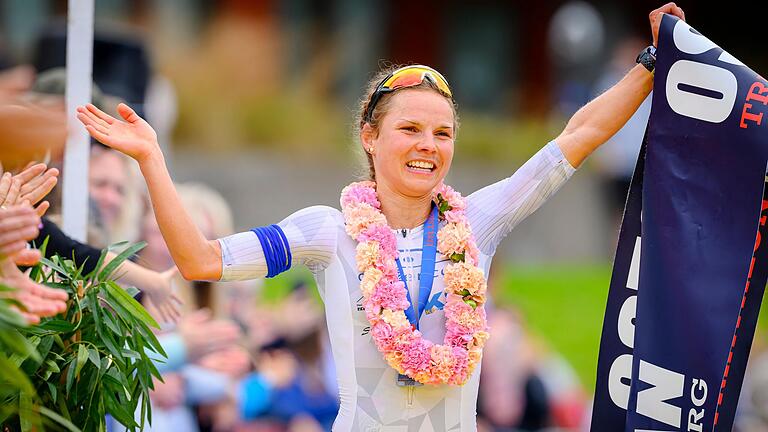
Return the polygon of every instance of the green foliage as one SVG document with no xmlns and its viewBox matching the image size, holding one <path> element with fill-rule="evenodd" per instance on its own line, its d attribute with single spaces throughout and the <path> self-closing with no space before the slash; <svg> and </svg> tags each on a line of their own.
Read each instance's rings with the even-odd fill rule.
<svg viewBox="0 0 768 432">
<path fill-rule="evenodd" d="M 44 259 L 29 274 L 34 280 L 47 286 L 65 290 L 69 295 L 67 311 L 57 316 L 43 320 L 38 326 L 22 327 L 18 320 L 6 326 L 4 310 L 0 302 L 0 334 L 13 336 L 0 336 L 0 369 L 20 372 L 15 375 L 2 374 L 2 384 L 14 377 L 14 386 L 3 385 L 0 424 L 9 430 L 41 430 L 106 431 L 105 414 L 109 414 L 129 430 L 140 430 L 151 416 L 148 394 L 153 387 L 152 377 L 161 377 L 151 359 L 165 354 L 151 329 L 159 326 L 141 305 L 111 279 L 119 265 L 145 245 L 141 244 L 128 247 L 112 261 L 104 265 L 105 250 L 94 272 L 83 276 L 83 267 L 57 256 L 50 260 Z M 137 412 L 142 413 L 138 422 L 134 419 Z"/>
<path fill-rule="evenodd" d="M 4 403 L 14 396 L 21 400 L 22 396 L 26 401 L 34 394 L 34 390 L 28 378 L 13 361 L 14 357 L 25 356 L 39 359 L 37 351 L 18 330 L 26 325 L 21 316 L 10 308 L 16 303 L 7 298 L 0 298 L 0 368 L 2 372 L 0 378 L 0 404 L 0 419 L 19 415 L 20 403 Z M 0 294 L 6 295 L 14 289 L 9 287 L 0 284 Z"/>
</svg>

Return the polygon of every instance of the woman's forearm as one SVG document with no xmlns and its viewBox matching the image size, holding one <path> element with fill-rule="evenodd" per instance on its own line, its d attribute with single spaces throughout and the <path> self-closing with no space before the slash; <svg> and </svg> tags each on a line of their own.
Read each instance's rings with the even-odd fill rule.
<svg viewBox="0 0 768 432">
<path fill-rule="evenodd" d="M 185 210 L 171 179 L 162 154 L 159 150 L 139 162 L 140 167 L 147 184 L 156 219 L 162 235 L 167 245 L 173 259 L 183 277 L 189 280 L 218 280 L 221 276 L 221 257 L 220 246 L 217 240 L 208 241 Z"/>
<path fill-rule="evenodd" d="M 572 166 L 577 167 L 597 148 L 604 143 L 618 131 L 629 120 L 651 91 L 653 86 L 653 75 L 641 65 L 636 65 L 622 80 L 604 93 L 590 102 L 573 115 L 562 133 L 555 140 Z"/>
</svg>

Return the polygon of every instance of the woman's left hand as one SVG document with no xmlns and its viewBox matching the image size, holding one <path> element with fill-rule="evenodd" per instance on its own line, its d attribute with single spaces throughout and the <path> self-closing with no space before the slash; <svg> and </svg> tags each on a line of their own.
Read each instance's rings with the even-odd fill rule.
<svg viewBox="0 0 768 432">
<path fill-rule="evenodd" d="M 662 15 L 666 13 L 677 17 L 684 21 L 685 21 L 684 11 L 673 2 L 670 2 L 659 8 L 654 10 L 649 14 L 649 18 L 652 32 L 653 42 L 653 46 L 657 47 L 658 39 L 658 34 L 662 19 Z"/>
<path fill-rule="evenodd" d="M 177 267 L 173 267 L 161 273 L 155 273 L 155 278 L 154 283 L 150 286 L 146 286 L 143 290 L 154 308 L 158 313 L 163 321 L 176 322 L 180 315 L 179 306 L 183 303 L 179 297 L 174 293 L 172 283 L 178 272 Z"/>
</svg>

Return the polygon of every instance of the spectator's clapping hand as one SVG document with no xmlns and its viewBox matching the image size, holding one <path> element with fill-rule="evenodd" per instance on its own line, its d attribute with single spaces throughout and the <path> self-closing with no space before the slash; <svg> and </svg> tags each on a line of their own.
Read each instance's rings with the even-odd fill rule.
<svg viewBox="0 0 768 432">
<path fill-rule="evenodd" d="M 207 354 L 220 350 L 225 347 L 232 345 L 240 338 L 241 334 L 239 327 L 233 322 L 226 320 L 212 320 L 210 311 L 206 309 L 201 309 L 181 318 L 178 323 L 178 330 L 185 343 L 187 350 L 187 356 L 190 361 L 196 361 Z"/>
<path fill-rule="evenodd" d="M 298 367 L 296 359 L 290 352 L 283 350 L 263 351 L 258 360 L 257 368 L 262 377 L 272 384 L 274 387 L 279 388 L 289 385 L 294 379 L 296 375 Z"/>
<path fill-rule="evenodd" d="M 34 282 L 19 270 L 13 262 L 4 258 L 0 263 L 0 283 L 16 290 L 3 294 L 21 303 L 22 309 L 18 312 L 31 324 L 40 323 L 40 318 L 55 315 L 66 310 L 67 293 L 61 290 L 45 287 Z"/>
<path fill-rule="evenodd" d="M 683 10 L 674 3 L 670 2 L 659 8 L 654 10 L 649 14 L 649 18 L 652 32 L 653 41 L 653 45 L 657 47 L 658 35 L 662 19 L 662 15 L 666 13 L 677 17 L 684 21 L 685 21 L 685 16 Z"/>
<path fill-rule="evenodd" d="M 54 315 L 65 310 L 68 297 L 65 291 L 45 287 L 36 283 L 31 280 L 17 268 L 14 259 L 21 255 L 31 260 L 39 260 L 39 252 L 28 253 L 26 249 L 26 242 L 38 236 L 39 217 L 31 206 L 23 205 L 6 208 L 0 208 L 0 283 L 16 290 L 5 294 L 18 301 L 23 308 L 19 311 L 29 323 L 38 323 L 41 317 Z"/>
<path fill-rule="evenodd" d="M 317 301 L 305 292 L 299 291 L 292 293 L 283 300 L 278 311 L 274 316 L 275 324 L 280 335 L 290 340 L 296 340 L 315 330 L 321 325 L 323 316 L 321 308 Z"/>
<path fill-rule="evenodd" d="M 200 359 L 199 365 L 212 370 L 223 373 L 233 378 L 237 378 L 242 376 L 249 372 L 252 363 L 251 358 L 247 350 L 237 345 L 231 345 L 209 354 Z"/>
<path fill-rule="evenodd" d="M 58 169 L 54 168 L 48 169 L 46 165 L 42 163 L 32 164 L 18 174 L 14 175 L 8 172 L 4 173 L 0 179 L 0 207 L 7 207 L 27 202 L 32 205 L 34 205 L 41 201 L 57 184 Z M 38 215 L 42 216 L 47 210 L 50 204 L 46 201 L 44 201 L 36 208 Z"/>
<path fill-rule="evenodd" d="M 153 378 L 154 389 L 150 394 L 150 398 L 154 406 L 164 410 L 169 410 L 181 405 L 185 402 L 185 391 L 183 377 L 177 373 L 167 373 L 162 375 L 163 381 Z"/>
<path fill-rule="evenodd" d="M 177 322 L 180 316 L 179 306 L 184 302 L 174 293 L 173 286 L 173 280 L 178 274 L 178 269 L 173 267 L 161 273 L 155 273 L 151 283 L 143 286 L 142 291 L 146 294 L 151 305 L 152 310 L 155 310 L 161 319 L 167 322 Z"/>
<path fill-rule="evenodd" d="M 33 208 L 27 205 L 18 205 L 9 207 L 0 207 L 0 259 L 10 259 L 26 249 L 27 242 L 37 237 L 39 230 L 40 219 Z"/>
<path fill-rule="evenodd" d="M 288 426 L 287 432 L 323 432 L 324 428 L 312 417 L 306 414 L 301 414 L 291 419 L 291 420 Z"/>
</svg>

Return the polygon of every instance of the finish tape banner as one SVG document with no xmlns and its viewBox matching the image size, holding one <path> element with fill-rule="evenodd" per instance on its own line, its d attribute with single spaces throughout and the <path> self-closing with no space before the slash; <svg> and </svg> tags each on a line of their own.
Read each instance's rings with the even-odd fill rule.
<svg viewBox="0 0 768 432">
<path fill-rule="evenodd" d="M 660 31 L 651 112 L 640 157 L 630 189 L 619 239 L 602 332 L 591 431 L 731 431 L 768 272 L 766 169 L 768 161 L 768 100 L 768 82 L 681 20 L 664 14 Z"/>
</svg>

